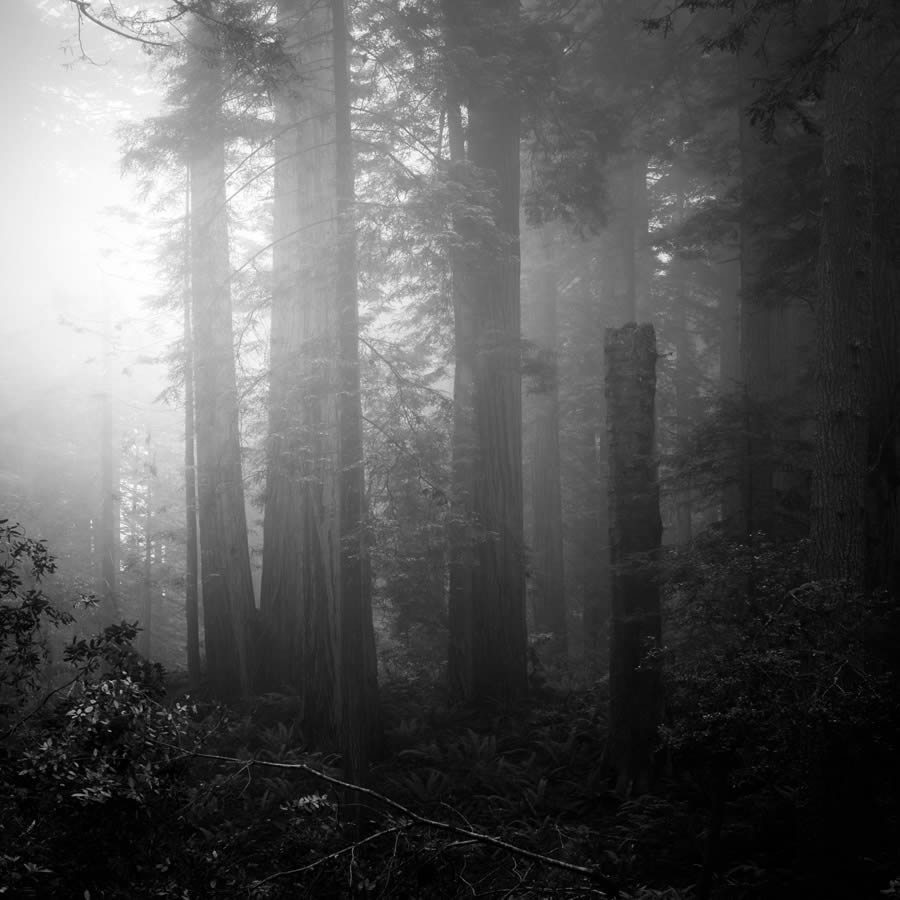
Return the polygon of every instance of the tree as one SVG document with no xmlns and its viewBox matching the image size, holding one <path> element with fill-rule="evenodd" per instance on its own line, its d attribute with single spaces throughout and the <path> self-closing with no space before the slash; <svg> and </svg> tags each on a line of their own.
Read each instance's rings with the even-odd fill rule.
<svg viewBox="0 0 900 900">
<path fill-rule="evenodd" d="M 456 400 L 457 411 L 464 420 L 471 414 L 473 464 L 453 473 L 471 478 L 471 483 L 453 482 L 454 495 L 468 494 L 472 516 L 469 546 L 454 550 L 455 565 L 464 560 L 463 587 L 450 593 L 450 683 L 455 693 L 468 700 L 511 697 L 524 692 L 526 685 L 526 634 L 524 600 L 519 262 L 519 103 L 515 68 L 510 64 L 518 35 L 518 4 L 512 0 L 491 0 L 485 4 L 469 1 L 443 4 L 452 78 L 467 109 L 466 152 L 467 172 L 479 186 L 480 209 L 471 208 L 457 220 L 461 243 L 456 275 L 462 279 L 460 302 L 467 305 L 472 329 L 466 333 L 457 326 L 457 355 L 465 367 L 471 365 L 471 413 Z"/>
<path fill-rule="evenodd" d="M 578 281 L 572 294 L 567 354 L 566 383 L 563 398 L 564 421 L 569 423 L 563 450 L 570 446 L 572 460 L 564 474 L 564 484 L 572 504 L 572 564 L 568 569 L 581 594 L 583 614 L 584 656 L 602 673 L 606 668 L 610 604 L 609 587 L 609 514 L 607 490 L 608 462 L 606 432 L 606 403 L 602 384 L 604 311 L 599 301 L 598 265 L 593 256 L 593 242 L 582 242 L 580 249 L 582 258 L 576 261 Z"/>
<path fill-rule="evenodd" d="M 612 576 L 610 650 L 609 762 L 617 774 L 617 790 L 624 795 L 647 792 L 651 779 L 659 725 L 662 721 L 662 688 L 659 668 L 652 655 L 661 645 L 661 623 L 659 589 L 651 565 L 658 556 L 662 531 L 656 473 L 654 412 L 657 356 L 653 326 L 629 324 L 620 329 L 608 329 L 605 342 L 610 460 L 609 497 Z"/>
<path fill-rule="evenodd" d="M 186 653 L 189 679 L 192 684 L 200 683 L 201 668 L 199 616 L 200 584 L 196 448 L 193 333 L 191 321 L 191 301 L 190 282 L 188 277 L 190 249 L 188 244 L 188 258 L 185 264 L 186 283 L 184 293 L 183 314 L 184 368 L 184 419 L 185 423 L 184 446 L 185 534 L 186 569 L 185 576 L 185 609 L 187 640 Z M 190 211 L 188 207 L 185 225 L 186 237 L 190 227 Z"/>
<path fill-rule="evenodd" d="M 352 99 L 349 58 L 350 34 L 344 0 L 331 0 L 335 119 L 335 187 L 337 220 L 336 261 L 337 269 L 335 282 L 338 317 L 340 423 L 339 472 L 341 611 L 341 746 L 346 774 L 357 783 L 367 778 L 369 756 L 379 736 L 376 658 L 371 603 L 371 581 L 367 544 L 363 437 L 360 376 L 354 157 L 351 115 Z"/>
<path fill-rule="evenodd" d="M 285 0 L 279 6 L 279 18 L 291 64 L 276 102 L 275 288 L 273 294 L 268 468 L 266 494 L 262 605 L 276 640 L 272 678 L 300 692 L 304 725 L 316 742 L 341 742 L 349 778 L 364 778 L 375 729 L 376 682 L 363 492 L 362 424 L 360 404 L 353 169 L 346 25 L 343 4 Z"/>
<path fill-rule="evenodd" d="M 900 120 L 898 106 L 900 71 L 895 64 L 882 67 L 877 88 L 875 164 L 873 168 L 875 211 L 873 254 L 873 281 L 874 299 L 872 401 L 870 408 L 870 427 L 867 496 L 867 585 L 871 588 L 882 587 L 896 596 L 900 588 L 900 453 L 900 425 L 896 413 L 896 399 L 900 394 L 900 356 L 896 349 L 900 344 L 900 307 L 897 303 L 900 251 L 896 221 L 898 205 L 898 158 L 897 124 Z M 893 42 L 885 48 L 884 57 L 896 61 L 898 12 L 894 10 Z M 886 23 L 890 23 L 890 15 L 884 10 Z"/>
<path fill-rule="evenodd" d="M 107 320 L 104 331 L 104 390 L 101 400 L 101 487 L 102 495 L 99 538 L 100 574 L 98 596 L 104 601 L 104 613 L 110 622 L 116 621 L 118 613 L 118 585 L 120 540 L 118 466 L 114 434 L 114 411 L 112 389 L 113 384 L 112 369 L 112 327 L 107 306 Z"/>
<path fill-rule="evenodd" d="M 208 17 L 214 18 L 215 6 L 208 4 L 191 21 L 189 48 L 192 81 L 188 89 L 192 127 L 188 139 L 190 186 L 190 234 L 199 535 L 208 683 L 217 695 L 226 697 L 249 692 L 251 673 L 249 629 L 254 606 L 244 500 L 233 340 L 226 210 L 222 56 L 216 32 Z"/>
<path fill-rule="evenodd" d="M 522 243 L 523 250 L 536 260 L 537 271 L 532 270 L 532 279 L 522 288 L 530 287 L 528 301 L 523 300 L 523 330 L 530 342 L 529 351 L 535 356 L 532 365 L 534 372 L 526 397 L 526 407 L 530 408 L 531 520 L 530 536 L 534 632 L 551 635 L 553 651 L 565 656 L 567 651 L 567 616 L 565 587 L 561 474 L 559 379 L 558 347 L 559 339 L 558 316 L 559 293 L 555 229 L 546 225 L 540 230 L 525 230 Z"/>
<path fill-rule="evenodd" d="M 816 390 L 817 438 L 815 448 L 811 531 L 813 572 L 820 578 L 841 579 L 861 587 L 866 569 L 866 483 L 872 368 L 873 312 L 873 227 L 874 215 L 873 170 L 874 137 L 873 110 L 874 89 L 873 62 L 877 57 L 877 0 L 857 0 L 848 11 L 838 2 L 829 5 L 833 27 L 831 34 L 834 50 L 834 68 L 826 76 L 824 119 L 824 175 L 819 272 L 819 295 L 816 310 L 817 367 Z"/>
</svg>

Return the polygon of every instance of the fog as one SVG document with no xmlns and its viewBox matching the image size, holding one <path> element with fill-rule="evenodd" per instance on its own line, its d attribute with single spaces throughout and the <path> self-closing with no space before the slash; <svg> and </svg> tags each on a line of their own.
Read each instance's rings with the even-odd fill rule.
<svg viewBox="0 0 900 900">
<path fill-rule="evenodd" d="M 33 476 L 45 481 L 62 473 L 51 463 L 68 453 L 67 478 L 95 479 L 99 464 L 98 397 L 107 381 L 111 383 L 120 427 L 144 427 L 165 414 L 154 401 L 166 384 L 165 352 L 177 329 L 149 313 L 143 299 L 161 290 L 152 231 L 132 180 L 120 175 L 119 125 L 149 114 L 158 104 L 158 94 L 151 89 L 146 62 L 135 46 L 96 29 L 80 38 L 72 4 L 47 0 L 12 0 L 4 5 L 0 73 L 4 86 L 0 105 L 5 134 L 0 151 L 0 306 L 3 325 L 4 460 L 30 460 Z M 53 532 L 53 517 L 45 509 L 34 527 Z M 110 352 L 110 376 L 103 375 L 106 352 Z"/>
</svg>

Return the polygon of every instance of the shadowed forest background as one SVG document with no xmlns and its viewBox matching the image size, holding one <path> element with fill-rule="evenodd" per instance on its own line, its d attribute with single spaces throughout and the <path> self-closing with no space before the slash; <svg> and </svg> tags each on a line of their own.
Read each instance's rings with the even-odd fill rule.
<svg viewBox="0 0 900 900">
<path fill-rule="evenodd" d="M 158 0 L 152 3 L 15 0 L 4 13 L 3 256 L 4 404 L 0 437 L 0 893 L 34 898 L 551 897 L 697 898 L 900 897 L 900 619 L 900 9 L 888 0 L 394 0 Z"/>
</svg>

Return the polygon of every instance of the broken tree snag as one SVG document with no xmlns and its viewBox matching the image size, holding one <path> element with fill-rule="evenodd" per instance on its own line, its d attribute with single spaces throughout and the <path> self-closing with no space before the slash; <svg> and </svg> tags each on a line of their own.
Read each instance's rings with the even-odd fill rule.
<svg viewBox="0 0 900 900">
<path fill-rule="evenodd" d="M 649 787 L 662 710 L 662 687 L 658 663 L 647 654 L 660 645 L 661 631 L 659 591 L 653 564 L 660 549 L 662 532 L 655 451 L 656 344 L 653 326 L 630 323 L 622 328 L 605 330 L 605 382 L 609 452 L 609 498 L 611 565 L 610 690 L 608 761 L 616 774 L 616 790 L 623 794 L 644 793 Z"/>
</svg>

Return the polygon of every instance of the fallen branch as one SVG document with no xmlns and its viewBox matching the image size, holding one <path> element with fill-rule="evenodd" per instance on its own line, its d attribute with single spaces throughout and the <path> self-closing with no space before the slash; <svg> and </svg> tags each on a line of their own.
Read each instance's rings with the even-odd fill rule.
<svg viewBox="0 0 900 900">
<path fill-rule="evenodd" d="M 394 834 L 404 829 L 400 826 L 396 826 L 382 830 L 315 860 L 311 863 L 294 869 L 277 872 L 255 882 L 252 886 L 255 889 L 269 882 L 279 878 L 304 872 L 312 869 L 326 862 L 339 857 L 346 853 L 354 851 L 359 847 L 389 834 Z"/>
<path fill-rule="evenodd" d="M 254 759 L 246 760 L 195 751 L 188 754 L 194 757 L 243 766 L 255 765 L 277 769 L 298 771 L 342 789 L 371 798 L 406 818 L 410 823 L 466 838 L 475 842 L 495 847 L 515 856 L 590 879 L 608 896 L 615 898 L 620 896 L 617 884 L 601 873 L 597 867 L 582 866 L 529 850 L 482 832 L 422 816 L 394 800 L 374 790 L 348 782 L 325 773 L 305 763 L 286 763 Z M 347 852 L 347 847 L 338 852 Z"/>
</svg>

